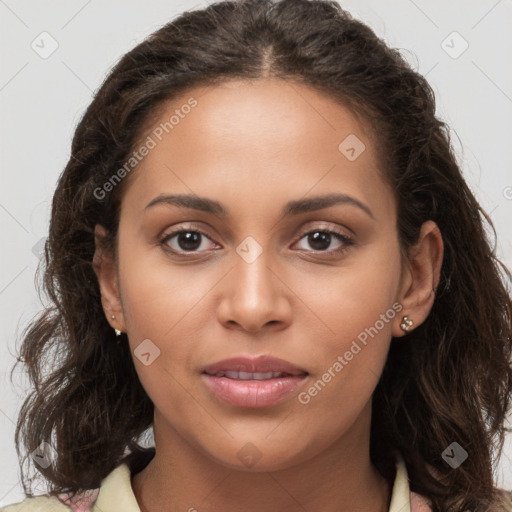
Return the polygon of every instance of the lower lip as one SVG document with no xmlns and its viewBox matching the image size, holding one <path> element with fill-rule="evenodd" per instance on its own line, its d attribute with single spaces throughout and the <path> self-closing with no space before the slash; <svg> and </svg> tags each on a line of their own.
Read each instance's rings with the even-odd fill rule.
<svg viewBox="0 0 512 512">
<path fill-rule="evenodd" d="M 210 389 L 216 396 L 224 401 L 236 406 L 258 408 L 274 405 L 284 399 L 295 391 L 304 381 L 307 375 L 293 376 L 263 380 L 244 380 L 232 379 L 225 377 L 218 377 L 206 374 L 202 374 L 203 378 Z"/>
</svg>

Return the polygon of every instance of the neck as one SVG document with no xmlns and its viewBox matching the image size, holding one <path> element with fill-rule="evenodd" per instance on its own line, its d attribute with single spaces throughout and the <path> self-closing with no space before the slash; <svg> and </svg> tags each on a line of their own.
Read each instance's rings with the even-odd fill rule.
<svg viewBox="0 0 512 512">
<path fill-rule="evenodd" d="M 146 468 L 132 477 L 132 487 L 142 512 L 174 512 L 183 511 L 214 512 L 220 510 L 251 512 L 265 512 L 272 509 L 287 512 L 302 510 L 321 510 L 325 512 L 351 512 L 355 510 L 363 512 L 388 512 L 391 498 L 391 484 L 384 479 L 371 462 L 369 455 L 369 438 L 361 434 L 361 426 L 354 424 L 348 432 L 318 455 L 290 468 L 273 471 L 240 470 L 225 466 L 199 451 L 182 438 L 173 430 L 171 436 L 169 430 L 155 423 L 155 456 Z M 358 418 L 357 422 L 365 419 Z"/>
</svg>

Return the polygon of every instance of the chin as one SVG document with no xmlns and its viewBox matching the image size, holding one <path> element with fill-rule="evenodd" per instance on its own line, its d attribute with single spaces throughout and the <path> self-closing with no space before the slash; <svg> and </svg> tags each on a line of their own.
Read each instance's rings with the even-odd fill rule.
<svg viewBox="0 0 512 512">
<path fill-rule="evenodd" d="M 308 454 L 303 450 L 297 451 L 297 443 L 292 446 L 287 446 L 282 443 L 277 447 L 267 440 L 256 441 L 244 441 L 228 448 L 218 453 L 210 452 L 208 456 L 217 463 L 234 470 L 258 473 L 285 470 L 293 467 L 304 462 L 308 458 Z M 235 453 L 234 457 L 226 458 L 226 452 Z"/>
</svg>

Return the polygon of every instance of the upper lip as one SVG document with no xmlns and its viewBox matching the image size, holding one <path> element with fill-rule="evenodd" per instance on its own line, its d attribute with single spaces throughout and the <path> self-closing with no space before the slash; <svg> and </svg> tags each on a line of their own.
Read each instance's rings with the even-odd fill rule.
<svg viewBox="0 0 512 512">
<path fill-rule="evenodd" d="M 261 356 L 254 358 L 241 356 L 222 360 L 205 367 L 203 373 L 214 375 L 219 372 L 232 371 L 240 371 L 254 373 L 279 372 L 291 375 L 304 375 L 308 373 L 304 370 L 284 360 L 269 356 Z"/>
</svg>

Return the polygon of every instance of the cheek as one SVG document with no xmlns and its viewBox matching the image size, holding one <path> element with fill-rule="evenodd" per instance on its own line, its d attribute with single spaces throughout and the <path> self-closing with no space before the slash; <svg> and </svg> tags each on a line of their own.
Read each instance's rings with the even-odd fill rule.
<svg viewBox="0 0 512 512">
<path fill-rule="evenodd" d="M 392 308 L 398 296 L 401 268 L 401 263 L 398 243 L 384 241 L 371 247 L 361 249 L 349 256 L 344 264 L 338 268 L 331 268 L 328 272 L 304 273 L 297 279 L 295 290 L 317 317 L 317 324 L 327 336 L 326 345 L 339 349 L 377 323 L 378 330 L 383 331 L 384 337 L 391 334 L 391 320 L 396 316 L 398 307 Z M 384 324 L 381 316 L 385 315 Z"/>
<path fill-rule="evenodd" d="M 319 287 L 319 281 L 314 276 L 304 277 L 301 281 L 301 294 L 308 297 L 309 309 L 319 314 L 314 322 L 319 328 L 314 342 L 315 364 L 315 382 L 303 397 L 302 403 L 323 409 L 326 401 L 345 407 L 351 403 L 355 410 L 361 407 L 370 397 L 377 383 L 386 359 L 392 335 L 392 326 L 400 317 L 402 306 L 396 301 L 401 270 L 398 244 L 381 244 L 380 249 L 361 253 L 345 267 L 336 270 L 330 279 L 323 279 L 323 287 Z"/>
<path fill-rule="evenodd" d="M 119 270 L 123 312 L 130 345 L 136 369 L 142 384 L 153 401 L 158 401 L 158 396 L 176 388 L 175 376 L 179 379 L 182 374 L 192 368 L 192 359 L 198 340 L 193 328 L 194 320 L 201 300 L 205 295 L 209 287 L 205 280 L 193 279 L 192 266 L 173 267 L 165 262 L 158 248 L 143 246 L 141 242 L 129 244 L 130 237 L 120 230 L 119 247 Z M 139 357 L 142 347 L 146 347 L 143 353 L 150 356 Z"/>
<path fill-rule="evenodd" d="M 173 414 L 190 414 L 190 395 L 186 380 L 194 369 L 194 355 L 197 355 L 200 340 L 193 328 L 195 308 L 200 300 L 199 294 L 204 297 L 205 289 L 191 291 L 191 283 L 187 281 L 179 271 L 164 270 L 154 265 L 143 265 L 142 260 L 129 257 L 125 259 L 121 277 L 123 308 L 130 346 L 137 374 L 142 385 L 157 409 L 161 408 Z"/>
<path fill-rule="evenodd" d="M 153 338 L 160 341 L 173 337 L 174 333 L 184 330 L 184 326 L 190 326 L 201 309 L 201 302 L 215 283 L 215 279 L 209 279 L 210 274 L 196 265 L 178 264 L 167 261 L 162 249 L 140 245 L 130 250 L 123 246 L 123 240 L 120 236 L 119 250 L 120 252 L 119 267 L 124 316 L 128 332 L 135 339 Z"/>
<path fill-rule="evenodd" d="M 391 338 L 391 326 L 400 306 L 381 299 L 359 303 L 359 308 L 348 304 L 345 311 L 341 310 L 334 311 L 328 320 L 334 333 L 330 336 L 319 337 L 315 342 L 314 357 L 314 365 L 315 373 L 311 372 L 309 384 L 296 396 L 304 417 L 309 417 L 315 426 L 314 430 L 325 436 L 336 436 L 348 429 L 369 402 L 378 382 L 387 357 Z"/>
</svg>

